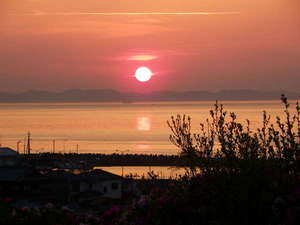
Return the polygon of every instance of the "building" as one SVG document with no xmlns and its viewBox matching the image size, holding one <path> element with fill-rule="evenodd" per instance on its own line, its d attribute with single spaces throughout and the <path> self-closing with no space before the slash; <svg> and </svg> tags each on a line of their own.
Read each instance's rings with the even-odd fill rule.
<svg viewBox="0 0 300 225">
<path fill-rule="evenodd" d="M 18 194 L 23 192 L 24 188 L 24 179 L 29 176 L 31 176 L 35 173 L 32 169 L 19 167 L 6 167 L 2 166 L 1 168 L 0 166 L 0 192 L 1 194 L 8 193 L 12 194 L 14 193 Z"/>
<path fill-rule="evenodd" d="M 75 201 L 90 199 L 121 199 L 122 195 L 123 177 L 98 169 L 76 174 L 62 170 L 57 170 L 39 171 L 34 169 L 14 167 L 0 167 L 0 194 L 8 194 L 11 196 L 18 196 L 26 199 L 45 200 L 49 200 L 57 202 Z"/>
<path fill-rule="evenodd" d="M 0 147 L 0 157 L 3 156 L 17 156 L 18 154 L 16 151 L 8 147 Z"/>
<path fill-rule="evenodd" d="M 8 147 L 0 147 L 0 167 L 13 166 L 15 166 L 18 162 L 18 157 L 19 153 L 18 153 L 14 150 Z"/>
<path fill-rule="evenodd" d="M 72 191 L 74 192 L 76 191 L 81 193 L 86 192 L 95 192 L 99 194 L 101 194 L 102 197 L 114 199 L 120 199 L 122 196 L 122 187 L 123 179 L 122 177 L 105 171 L 100 169 L 96 169 L 91 171 L 78 174 L 74 182 L 73 181 L 73 186 Z"/>
</svg>

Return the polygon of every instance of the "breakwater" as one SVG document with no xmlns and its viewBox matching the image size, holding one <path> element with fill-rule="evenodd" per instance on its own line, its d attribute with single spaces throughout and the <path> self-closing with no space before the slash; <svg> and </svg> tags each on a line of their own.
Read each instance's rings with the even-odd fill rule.
<svg viewBox="0 0 300 225">
<path fill-rule="evenodd" d="M 130 154 L 72 154 L 44 153 L 39 154 L 18 155 L 20 163 L 27 164 L 34 166 L 46 167 L 69 168 L 83 168 L 81 167 L 89 168 L 103 166 L 175 166 L 180 164 L 180 160 L 179 156 L 175 155 L 152 155 Z"/>
</svg>

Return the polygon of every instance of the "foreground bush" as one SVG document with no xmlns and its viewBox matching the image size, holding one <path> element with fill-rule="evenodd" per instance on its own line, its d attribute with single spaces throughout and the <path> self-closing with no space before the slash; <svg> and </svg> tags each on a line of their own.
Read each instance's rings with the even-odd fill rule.
<svg viewBox="0 0 300 225">
<path fill-rule="evenodd" d="M 289 111 L 290 106 L 285 95 L 281 97 L 284 107 L 284 119 L 276 117 L 276 124 L 271 124 L 269 115 L 264 111 L 263 116 L 262 127 L 254 131 L 250 129 L 250 120 L 246 121 L 246 126 L 237 121 L 237 117 L 235 113 L 228 113 L 223 109 L 223 105 L 216 103 L 214 110 L 210 110 L 210 119 L 206 119 L 206 124 L 200 124 L 200 133 L 191 133 L 191 118 L 184 115 L 182 116 L 178 115 L 176 118 L 172 117 L 168 124 L 172 132 L 170 139 L 172 143 L 181 149 L 181 157 L 185 159 L 185 163 L 190 173 L 195 174 L 197 169 L 201 169 L 202 173 L 213 173 L 226 171 L 231 173 L 240 172 L 244 170 L 256 169 L 267 169 L 290 174 L 297 175 L 299 171 L 300 147 L 300 105 L 296 102 L 296 112 L 292 116 Z"/>
<path fill-rule="evenodd" d="M 191 134 L 191 117 L 184 116 L 172 117 L 168 124 L 172 131 L 170 141 L 182 150 L 180 154 L 189 175 L 185 184 L 188 202 L 201 212 L 206 224 L 295 224 L 300 223 L 299 219 L 296 215 L 300 215 L 298 194 L 300 165 L 300 108 L 297 101 L 295 112 L 292 116 L 289 110 L 290 106 L 286 97 L 282 95 L 281 99 L 284 106 L 284 119 L 276 117 L 276 124 L 271 124 L 269 115 L 264 111 L 263 116 L 262 127 L 254 131 L 250 129 L 250 120 L 246 121 L 246 126 L 237 121 L 237 114 L 224 111 L 223 106 L 216 103 L 214 110 L 210 110 L 210 119 L 206 119 L 206 124 L 200 124 L 200 133 Z M 293 200 L 287 196 L 294 196 Z"/>
</svg>

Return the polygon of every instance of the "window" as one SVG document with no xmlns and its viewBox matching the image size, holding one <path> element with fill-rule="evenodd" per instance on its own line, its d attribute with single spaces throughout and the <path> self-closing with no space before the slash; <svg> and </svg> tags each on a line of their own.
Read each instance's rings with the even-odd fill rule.
<svg viewBox="0 0 300 225">
<path fill-rule="evenodd" d="M 111 185 L 111 189 L 113 190 L 117 190 L 119 188 L 119 184 L 115 182 L 114 181 Z"/>
</svg>

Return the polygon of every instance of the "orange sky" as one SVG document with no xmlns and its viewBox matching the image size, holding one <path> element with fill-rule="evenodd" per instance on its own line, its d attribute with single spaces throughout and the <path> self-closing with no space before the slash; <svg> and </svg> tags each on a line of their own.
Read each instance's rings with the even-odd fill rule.
<svg viewBox="0 0 300 225">
<path fill-rule="evenodd" d="M 299 91 L 300 75 L 300 2 L 296 0 L 167 0 L 160 1 L 146 0 L 55 0 L 0 0 L 0 89 L 6 91 L 16 91 L 32 89 L 59 90 L 74 88 L 110 88 L 123 91 L 190 90 L 252 89 L 283 90 Z M 147 66 L 156 73 L 150 82 L 143 84 L 137 82 L 133 77 L 134 71 L 139 66 Z"/>
</svg>

